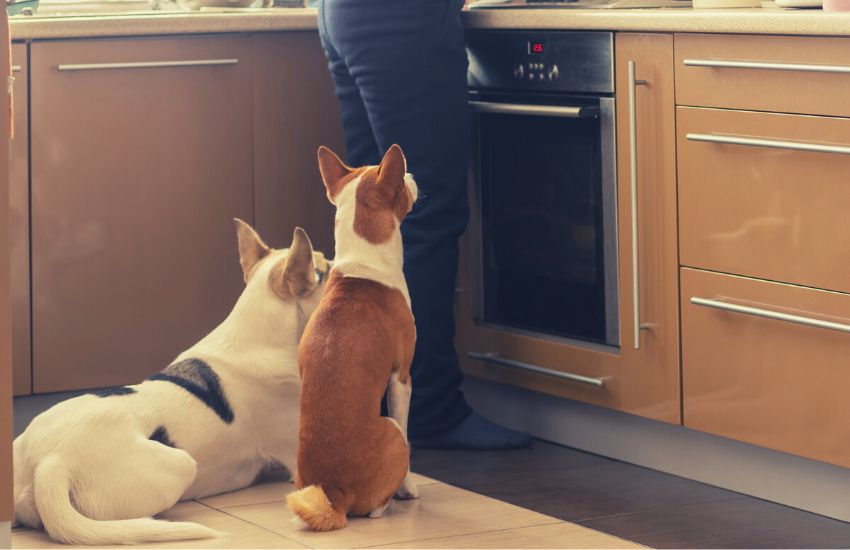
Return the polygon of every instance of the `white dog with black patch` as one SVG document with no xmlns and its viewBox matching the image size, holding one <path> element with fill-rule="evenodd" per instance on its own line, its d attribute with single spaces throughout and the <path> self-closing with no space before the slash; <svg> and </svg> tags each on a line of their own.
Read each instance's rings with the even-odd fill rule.
<svg viewBox="0 0 850 550">
<path fill-rule="evenodd" d="M 105 390 L 63 401 L 35 418 L 26 431 L 14 441 L 14 495 L 16 522 L 36 529 L 43 526 L 53 540 L 77 544 L 125 544 L 213 537 L 220 533 L 194 523 L 161 521 L 151 518 L 181 500 L 202 497 L 247 487 L 269 465 L 283 465 L 294 475 L 298 439 L 300 382 L 297 361 L 298 342 L 309 317 L 318 305 L 330 265 L 321 253 L 314 252 L 305 231 L 296 228 L 290 249 L 271 250 L 249 225 L 236 219 L 240 261 L 247 285 L 226 320 L 198 343 L 178 356 L 170 366 L 140 384 Z"/>
</svg>

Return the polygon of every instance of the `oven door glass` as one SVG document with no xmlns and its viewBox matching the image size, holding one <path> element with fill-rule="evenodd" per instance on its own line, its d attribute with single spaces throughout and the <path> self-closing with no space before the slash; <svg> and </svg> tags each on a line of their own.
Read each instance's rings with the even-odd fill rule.
<svg viewBox="0 0 850 550">
<path fill-rule="evenodd" d="M 481 291 L 478 306 L 479 322 L 532 332 L 614 346 L 619 345 L 617 300 L 616 225 L 613 156 L 613 105 L 604 101 L 596 116 L 580 118 L 482 112 L 478 114 L 478 182 Z"/>
</svg>

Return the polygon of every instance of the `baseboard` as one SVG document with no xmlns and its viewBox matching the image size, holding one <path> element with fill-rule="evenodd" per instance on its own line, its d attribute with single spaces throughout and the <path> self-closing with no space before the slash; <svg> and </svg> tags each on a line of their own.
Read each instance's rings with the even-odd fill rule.
<svg viewBox="0 0 850 550">
<path fill-rule="evenodd" d="M 11 522 L 0 522 L 0 549 L 11 549 Z"/>
<path fill-rule="evenodd" d="M 850 521 L 850 470 L 656 421 L 649 420 L 624 413 L 473 378 L 467 377 L 464 388 L 468 401 L 476 410 L 505 425 L 557 443 L 779 503 L 844 521 Z"/>
<path fill-rule="evenodd" d="M 76 391 L 72 392 L 64 392 L 15 397 L 13 401 L 13 432 L 15 438 L 24 431 L 34 417 L 56 404 L 62 401 L 66 400 L 84 393 L 83 391 Z"/>
</svg>

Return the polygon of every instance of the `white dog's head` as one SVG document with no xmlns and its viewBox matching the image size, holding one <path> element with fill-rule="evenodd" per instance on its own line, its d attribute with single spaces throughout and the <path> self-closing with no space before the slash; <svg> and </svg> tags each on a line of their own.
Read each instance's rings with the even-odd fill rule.
<svg viewBox="0 0 850 550">
<path fill-rule="evenodd" d="M 289 248 L 281 249 L 274 249 L 265 244 L 253 228 L 242 220 L 235 219 L 240 260 L 244 279 L 248 288 L 257 285 L 271 291 L 278 300 L 285 302 L 293 302 L 297 301 L 307 315 L 311 314 L 317 306 L 322 296 L 330 267 L 330 263 L 321 252 L 314 251 L 309 238 L 304 230 L 298 227 L 294 230 L 292 242 Z"/>
<path fill-rule="evenodd" d="M 386 153 L 380 165 L 352 168 L 343 163 L 336 154 L 326 147 L 320 147 L 318 151 L 318 162 L 329 200 L 337 207 L 336 224 L 351 224 L 350 228 L 356 235 L 374 245 L 379 245 L 388 241 L 393 237 L 405 215 L 409 213 L 418 195 L 418 188 L 413 178 L 406 170 L 406 160 L 400 147 L 394 144 Z"/>
</svg>

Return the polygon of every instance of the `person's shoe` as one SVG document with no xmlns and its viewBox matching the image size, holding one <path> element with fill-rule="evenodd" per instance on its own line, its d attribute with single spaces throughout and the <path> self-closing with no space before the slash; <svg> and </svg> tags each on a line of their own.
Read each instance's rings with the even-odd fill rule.
<svg viewBox="0 0 850 550">
<path fill-rule="evenodd" d="M 410 437 L 410 443 L 413 447 L 421 449 L 481 450 L 504 450 L 521 448 L 529 446 L 532 440 L 530 435 L 505 428 L 474 412 L 455 427 L 445 432 L 422 438 Z"/>
</svg>

